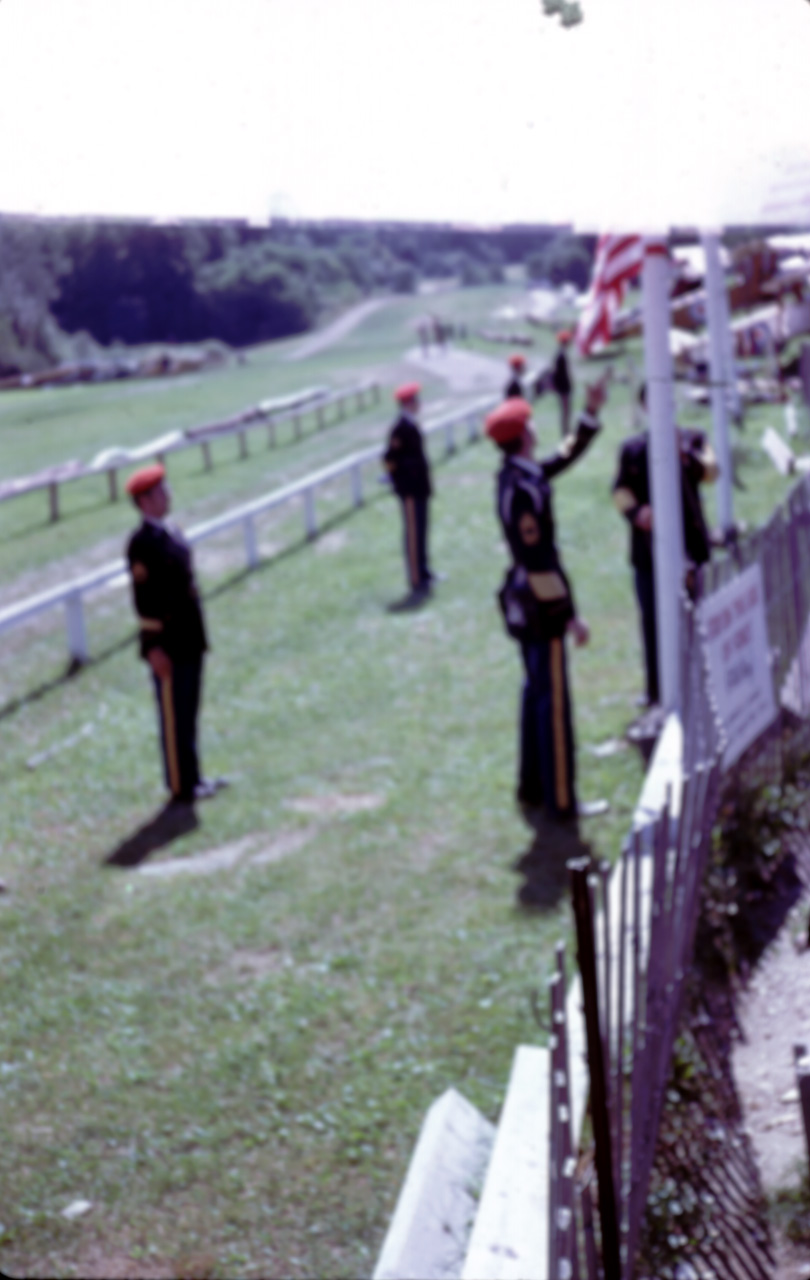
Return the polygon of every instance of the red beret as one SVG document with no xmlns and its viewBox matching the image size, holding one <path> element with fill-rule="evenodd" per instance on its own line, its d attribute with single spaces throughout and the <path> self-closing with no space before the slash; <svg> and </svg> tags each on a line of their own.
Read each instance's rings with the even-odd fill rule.
<svg viewBox="0 0 810 1280">
<path fill-rule="evenodd" d="M 147 492 L 165 478 L 165 467 L 159 464 L 154 464 L 140 469 L 132 474 L 126 482 L 126 491 L 130 496 L 137 497 Z"/>
<path fill-rule="evenodd" d="M 503 445 L 520 438 L 531 417 L 532 407 L 525 399 L 514 397 L 505 401 L 487 416 L 485 427 L 486 434 L 496 445 Z"/>
<path fill-rule="evenodd" d="M 569 330 L 563 330 L 557 333 L 557 338 L 558 342 L 562 343 L 566 343 L 570 342 L 572 335 Z"/>
<path fill-rule="evenodd" d="M 395 399 L 402 404 L 414 399 L 421 392 L 421 385 L 416 382 L 402 384 L 394 392 Z"/>
<path fill-rule="evenodd" d="M 526 364 L 526 357 L 521 353 L 514 353 L 509 358 L 509 365 L 516 370 L 523 369 Z"/>
</svg>

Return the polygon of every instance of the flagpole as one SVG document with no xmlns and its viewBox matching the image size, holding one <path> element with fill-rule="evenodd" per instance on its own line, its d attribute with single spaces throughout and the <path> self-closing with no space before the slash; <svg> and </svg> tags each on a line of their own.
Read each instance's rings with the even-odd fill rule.
<svg viewBox="0 0 810 1280">
<path fill-rule="evenodd" d="M 650 432 L 649 462 L 653 519 L 653 545 L 659 679 L 662 705 L 667 712 L 681 710 L 680 659 L 681 636 L 680 615 L 680 595 L 683 579 L 683 521 L 680 477 L 681 470 L 674 415 L 672 362 L 669 341 L 669 301 L 671 268 L 666 238 L 657 237 L 645 239 L 642 275 L 645 365 Z"/>
<path fill-rule="evenodd" d="M 718 490 L 718 518 L 721 532 L 725 541 L 733 533 L 734 525 L 732 485 L 732 466 L 728 419 L 729 400 L 726 362 L 724 326 L 727 322 L 721 296 L 726 287 L 720 263 L 719 238 L 715 232 L 705 232 L 701 236 L 705 255 L 710 364 L 711 400 L 715 447 L 719 467 Z"/>
</svg>

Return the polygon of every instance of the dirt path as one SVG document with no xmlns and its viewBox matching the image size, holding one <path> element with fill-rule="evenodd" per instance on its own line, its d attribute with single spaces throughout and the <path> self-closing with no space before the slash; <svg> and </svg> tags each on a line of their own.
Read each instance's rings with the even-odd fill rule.
<svg viewBox="0 0 810 1280">
<path fill-rule="evenodd" d="M 390 299 L 383 297 L 368 300 L 351 308 L 326 327 L 308 336 L 285 357 L 289 361 L 296 361 L 307 358 L 324 350 L 346 336 L 369 316 L 388 303 Z"/>
<path fill-rule="evenodd" d="M 804 919 L 800 903 L 764 956 L 737 1008 L 744 1038 L 735 1045 L 733 1054 L 734 1074 L 766 1194 L 770 1195 L 778 1188 L 797 1187 L 808 1156 L 796 1086 L 793 1051 L 795 1043 L 810 1043 L 810 953 L 801 934 L 798 921 Z M 773 1280 L 808 1280 L 810 1274 L 809 1252 L 785 1241 L 776 1241 L 778 1265 Z"/>
<path fill-rule="evenodd" d="M 427 353 L 416 347 L 408 351 L 405 358 L 409 365 L 417 366 L 422 371 L 443 379 L 453 393 L 474 393 L 499 392 L 507 380 L 506 360 L 452 346 L 439 349 L 433 348 Z"/>
</svg>

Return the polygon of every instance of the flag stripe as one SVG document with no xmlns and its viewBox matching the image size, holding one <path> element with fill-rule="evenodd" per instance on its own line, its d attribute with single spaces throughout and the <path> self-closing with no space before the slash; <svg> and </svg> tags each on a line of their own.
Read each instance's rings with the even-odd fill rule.
<svg viewBox="0 0 810 1280">
<path fill-rule="evenodd" d="M 607 344 L 611 336 L 613 319 L 623 300 L 626 283 L 639 273 L 643 258 L 643 237 L 636 235 L 603 235 L 598 242 L 590 291 L 577 326 L 576 339 L 578 348 L 584 356 L 595 348 Z"/>
</svg>

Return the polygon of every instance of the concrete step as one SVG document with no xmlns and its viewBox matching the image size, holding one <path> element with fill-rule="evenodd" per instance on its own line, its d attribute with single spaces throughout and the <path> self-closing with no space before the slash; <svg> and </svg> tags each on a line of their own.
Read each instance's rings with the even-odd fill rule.
<svg viewBox="0 0 810 1280">
<path fill-rule="evenodd" d="M 374 1280 L 458 1280 L 478 1202 L 477 1197 L 494 1139 L 495 1128 L 459 1093 L 451 1088 L 432 1104 L 426 1115 L 374 1273 Z"/>
<path fill-rule="evenodd" d="M 548 1049 L 523 1045 L 517 1049 L 480 1201 L 461 1275 L 461 1280 L 548 1280 L 548 1201 L 550 1058 Z"/>
</svg>

